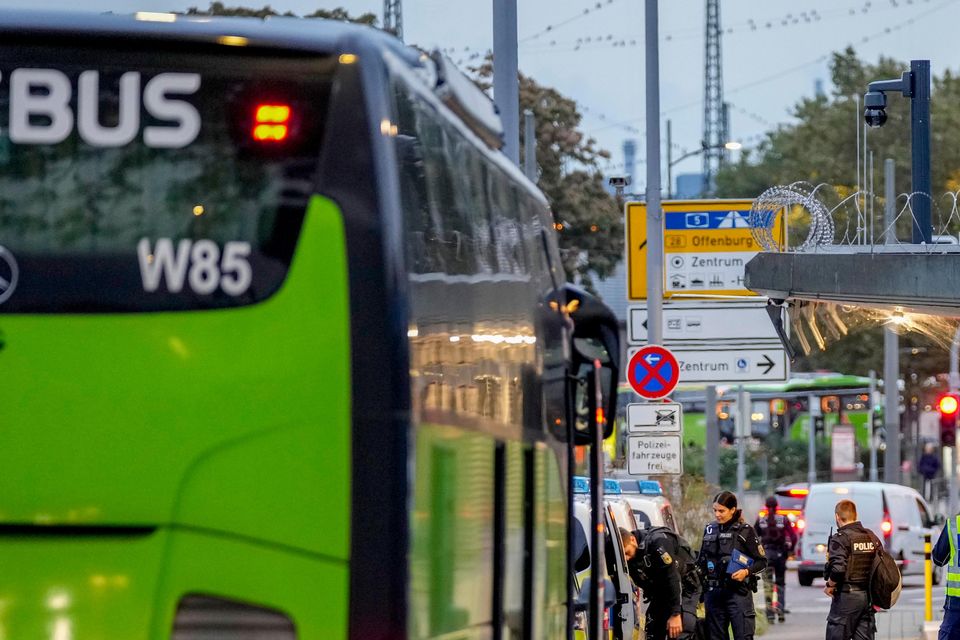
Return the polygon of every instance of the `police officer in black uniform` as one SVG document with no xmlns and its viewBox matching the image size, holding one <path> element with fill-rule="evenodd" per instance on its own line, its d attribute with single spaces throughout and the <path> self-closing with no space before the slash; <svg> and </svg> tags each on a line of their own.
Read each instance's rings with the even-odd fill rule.
<svg viewBox="0 0 960 640">
<path fill-rule="evenodd" d="M 713 507 L 716 521 L 706 525 L 697 564 L 706 581 L 705 588 L 706 621 L 709 640 L 726 640 L 730 639 L 729 628 L 733 629 L 733 640 L 752 640 L 755 632 L 755 613 L 751 591 L 756 591 L 757 577 L 767 566 L 764 549 L 752 526 L 744 522 L 735 494 L 725 490 L 715 497 Z"/>
<path fill-rule="evenodd" d="M 773 622 L 774 616 L 778 617 L 780 622 L 784 622 L 786 610 L 785 593 L 785 579 L 787 558 L 792 554 L 797 541 L 797 537 L 792 525 L 785 515 L 776 513 L 778 505 L 775 495 L 766 499 L 767 514 L 762 519 L 758 517 L 754 526 L 761 540 L 767 559 L 767 568 L 763 578 L 766 594 L 766 613 L 768 621 Z M 773 607 L 773 584 L 777 586 L 777 608 Z"/>
<path fill-rule="evenodd" d="M 688 547 L 682 548 L 685 544 L 678 535 L 662 526 L 649 530 L 630 531 L 621 527 L 620 532 L 631 578 L 637 587 L 643 590 L 644 600 L 649 604 L 646 616 L 645 631 L 647 640 L 662 640 L 669 639 L 691 640 L 695 637 L 697 620 L 696 611 L 701 595 L 700 581 Z"/>
<path fill-rule="evenodd" d="M 828 545 L 828 557 L 824 575 L 827 582 L 824 592 L 833 598 L 827 619 L 826 640 L 873 640 L 876 628 L 873 609 L 869 595 L 869 581 L 874 557 L 882 545 L 876 535 L 862 526 L 857 519 L 856 505 L 851 500 L 842 500 L 835 506 L 835 517 L 839 529 L 830 539 Z"/>
</svg>

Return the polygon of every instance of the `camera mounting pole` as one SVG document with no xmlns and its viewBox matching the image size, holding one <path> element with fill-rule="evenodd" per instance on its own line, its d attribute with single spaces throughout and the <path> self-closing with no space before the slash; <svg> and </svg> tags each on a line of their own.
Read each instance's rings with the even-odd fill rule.
<svg viewBox="0 0 960 640">
<path fill-rule="evenodd" d="M 880 126 L 885 120 L 883 95 L 887 92 L 898 92 L 911 100 L 911 144 L 912 166 L 912 192 L 920 194 L 912 208 L 914 215 L 912 230 L 912 242 L 916 244 L 932 242 L 932 231 L 931 208 L 932 194 L 930 160 L 930 109 L 931 81 L 929 60 L 912 60 L 910 72 L 904 72 L 899 80 L 873 81 L 868 86 L 868 92 L 865 97 L 865 117 L 871 126 Z M 877 115 L 879 124 L 875 125 L 871 123 L 871 111 Z"/>
</svg>

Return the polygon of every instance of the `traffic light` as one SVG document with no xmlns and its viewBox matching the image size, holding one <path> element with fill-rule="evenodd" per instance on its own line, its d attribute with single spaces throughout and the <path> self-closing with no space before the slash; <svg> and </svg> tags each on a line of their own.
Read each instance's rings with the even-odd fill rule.
<svg viewBox="0 0 960 640">
<path fill-rule="evenodd" d="M 956 435 L 958 415 L 960 412 L 960 395 L 949 393 L 942 396 L 939 400 L 937 405 L 940 415 L 940 424 L 941 446 L 954 446 L 956 441 Z"/>
</svg>

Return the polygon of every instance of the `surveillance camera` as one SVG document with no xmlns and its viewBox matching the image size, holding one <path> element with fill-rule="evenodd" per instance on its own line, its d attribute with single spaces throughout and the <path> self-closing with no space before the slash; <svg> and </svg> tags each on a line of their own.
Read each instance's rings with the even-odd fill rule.
<svg viewBox="0 0 960 640">
<path fill-rule="evenodd" d="M 872 91 L 867 93 L 864 98 L 864 119 L 867 125 L 873 128 L 879 128 L 887 121 L 887 115 L 885 110 L 886 102 L 886 98 L 883 92 Z"/>
<path fill-rule="evenodd" d="M 629 185 L 631 181 L 630 176 L 613 176 L 608 179 L 609 185 L 615 188 L 623 188 Z"/>
</svg>

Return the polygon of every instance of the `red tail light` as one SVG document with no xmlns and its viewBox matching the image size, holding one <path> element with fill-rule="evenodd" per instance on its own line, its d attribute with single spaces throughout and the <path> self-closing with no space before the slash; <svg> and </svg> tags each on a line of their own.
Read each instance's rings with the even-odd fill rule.
<svg viewBox="0 0 960 640">
<path fill-rule="evenodd" d="M 255 108 L 255 125 L 253 131 L 253 139 L 263 142 L 269 141 L 280 142 L 287 138 L 289 130 L 289 123 L 291 116 L 291 108 L 284 104 L 260 104 Z"/>
<path fill-rule="evenodd" d="M 893 528 L 893 524 L 890 518 L 888 513 L 885 513 L 880 527 L 884 537 L 885 546 L 889 542 L 892 532 Z"/>
<path fill-rule="evenodd" d="M 805 530 L 805 525 L 806 525 L 805 521 L 803 518 L 799 518 L 796 522 L 796 528 L 801 531 Z"/>
<path fill-rule="evenodd" d="M 768 513 L 766 509 L 764 509 L 759 511 L 758 516 L 761 519 L 766 518 Z"/>
<path fill-rule="evenodd" d="M 806 496 L 809 494 L 809 489 L 789 489 L 788 494 L 795 497 Z"/>
</svg>

